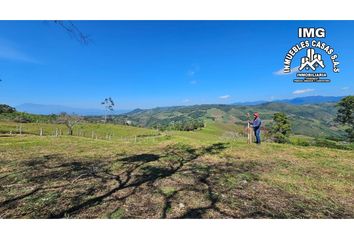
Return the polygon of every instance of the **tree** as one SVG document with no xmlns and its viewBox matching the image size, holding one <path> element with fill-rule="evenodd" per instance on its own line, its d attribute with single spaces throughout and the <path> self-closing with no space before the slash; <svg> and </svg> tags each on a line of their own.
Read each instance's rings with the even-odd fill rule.
<svg viewBox="0 0 354 240">
<path fill-rule="evenodd" d="M 3 113 L 12 113 L 16 112 L 16 109 L 8 105 L 4 104 L 0 104 L 0 114 Z"/>
<path fill-rule="evenodd" d="M 71 37 L 76 40 L 82 44 L 86 45 L 90 43 L 92 41 L 89 36 L 83 33 L 72 21 L 68 20 L 54 20 L 55 25 L 56 24 L 65 30 L 69 35 Z"/>
<path fill-rule="evenodd" d="M 65 124 L 69 131 L 69 135 L 73 136 L 73 129 L 75 125 L 79 124 L 82 119 L 80 116 L 76 115 L 70 115 L 66 113 L 61 113 L 58 118 L 58 123 L 60 123 Z"/>
<path fill-rule="evenodd" d="M 345 131 L 347 132 L 348 136 L 347 136 L 349 141 L 352 142 L 354 141 L 354 96 L 348 96 L 344 98 L 337 104 L 338 109 L 337 114 L 336 121 L 346 126 L 347 128 Z"/>
<path fill-rule="evenodd" d="M 105 116 L 104 121 L 106 124 L 107 120 L 107 116 L 109 113 L 114 111 L 114 106 L 115 106 L 114 102 L 110 96 L 109 98 L 105 98 L 104 100 L 101 104 L 104 106 L 105 110 Z"/>
<path fill-rule="evenodd" d="M 287 116 L 283 113 L 275 113 L 273 116 L 273 124 L 271 129 L 271 133 L 273 138 L 275 142 L 281 143 L 285 143 L 289 141 L 289 137 L 291 132 L 291 129 L 290 122 Z"/>
</svg>

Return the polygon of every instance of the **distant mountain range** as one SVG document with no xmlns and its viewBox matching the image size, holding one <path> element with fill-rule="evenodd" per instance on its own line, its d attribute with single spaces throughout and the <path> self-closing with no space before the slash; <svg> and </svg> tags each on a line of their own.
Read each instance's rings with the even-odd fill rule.
<svg viewBox="0 0 354 240">
<path fill-rule="evenodd" d="M 105 111 L 102 109 L 95 109 L 77 108 L 59 105 L 46 105 L 42 104 L 24 103 L 26 104 L 22 104 L 15 107 L 17 111 L 30 113 L 35 114 L 49 115 L 50 114 L 59 114 L 63 112 L 70 114 L 84 115 L 87 116 L 104 115 Z M 131 110 L 117 110 L 112 113 L 115 114 L 120 114 L 129 112 Z"/>
<path fill-rule="evenodd" d="M 25 112 L 35 114 L 41 114 L 45 115 L 54 114 L 59 114 L 65 112 L 70 114 L 74 113 L 79 115 L 92 116 L 104 115 L 106 112 L 102 109 L 95 109 L 77 108 L 59 105 L 50 105 L 40 104 L 27 103 L 16 106 L 17 111 Z M 338 97 L 332 96 L 311 96 L 307 97 L 300 97 L 292 99 L 288 99 L 269 101 L 264 101 L 242 102 L 234 103 L 230 105 L 245 106 L 254 106 L 262 104 L 274 102 L 279 103 L 286 103 L 292 105 L 296 105 L 315 104 L 337 102 L 344 97 Z M 133 114 L 138 112 L 145 111 L 142 109 L 136 109 L 132 111 L 125 109 L 118 109 L 112 114 L 123 114 L 128 113 Z"/>
<path fill-rule="evenodd" d="M 314 104 L 336 102 L 340 101 L 343 97 L 344 96 L 309 96 L 305 97 L 301 97 L 290 99 L 286 99 L 270 101 L 264 101 L 260 100 L 260 101 L 243 102 L 233 103 L 233 105 L 246 106 L 250 106 L 259 105 L 264 103 L 275 102 L 285 103 L 293 105 L 297 105 Z"/>
</svg>

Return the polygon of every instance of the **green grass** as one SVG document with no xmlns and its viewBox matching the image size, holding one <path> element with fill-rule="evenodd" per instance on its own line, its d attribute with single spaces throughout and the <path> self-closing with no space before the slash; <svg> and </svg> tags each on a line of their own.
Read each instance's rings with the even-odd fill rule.
<svg viewBox="0 0 354 240">
<path fill-rule="evenodd" d="M 305 136 L 292 136 L 290 139 L 290 143 L 295 145 L 304 146 L 317 146 L 321 147 L 339 149 L 354 150 L 354 143 L 340 142 L 322 138 L 316 138 Z"/>
<path fill-rule="evenodd" d="M 118 209 L 114 211 L 114 212 L 110 214 L 108 218 L 113 219 L 120 219 L 124 217 L 124 209 L 118 208 Z"/>
<path fill-rule="evenodd" d="M 176 191 L 176 189 L 172 187 L 168 187 L 168 186 L 166 187 L 162 187 L 161 190 L 164 195 L 168 197 L 172 196 Z"/>
<path fill-rule="evenodd" d="M 131 140 L 136 138 L 144 138 L 157 136 L 161 135 L 157 130 L 142 128 L 128 126 L 108 124 L 97 124 L 84 123 L 74 126 L 73 135 L 82 137 L 98 139 L 107 139 L 109 135 L 111 137 L 109 139 L 122 140 Z M 63 124 L 35 123 L 24 123 L 4 122 L 0 122 L 0 134 L 19 134 L 21 129 L 22 134 L 40 135 L 41 128 L 43 136 L 56 136 L 57 133 L 67 137 L 68 133 L 68 128 Z"/>
<path fill-rule="evenodd" d="M 173 136 L 174 141 L 185 142 L 191 144 L 205 144 L 225 140 L 227 137 L 226 133 L 232 132 L 239 135 L 239 132 L 243 132 L 242 131 L 239 126 L 209 121 L 206 122 L 206 127 L 199 130 L 186 132 L 180 131 L 171 131 L 167 132 L 168 135 Z"/>
<path fill-rule="evenodd" d="M 208 122 L 206 128 L 192 132 L 179 132 L 175 131 L 161 132 L 149 129 L 107 124 L 82 124 L 75 130 L 94 131 L 104 136 L 106 132 L 113 132 L 115 136 L 110 139 L 79 136 L 41 136 L 35 135 L 40 127 L 50 132 L 54 128 L 65 128 L 61 125 L 45 124 L 23 124 L 24 134 L 20 136 L 4 134 L 0 138 L 0 218 L 48 218 L 52 217 L 91 218 L 189 218 L 353 218 L 354 180 L 354 150 L 301 144 L 279 144 L 266 142 L 259 146 L 246 144 L 246 140 L 242 135 L 234 138 L 225 137 L 226 133 L 241 131 L 240 127 L 228 124 Z M 5 133 L 10 129 L 16 128 L 16 123 L 1 122 L 0 131 Z M 312 141 L 313 138 L 297 137 L 296 141 Z"/>
<path fill-rule="evenodd" d="M 158 135 L 158 132 L 156 130 L 150 129 L 127 126 L 120 125 L 106 124 L 97 124 L 84 123 L 74 126 L 74 136 L 80 131 L 86 131 L 88 136 L 92 131 L 97 134 L 102 135 L 110 133 L 115 134 L 119 136 L 149 136 Z M 62 130 L 63 135 L 67 135 L 68 129 L 64 124 L 57 124 L 35 123 L 23 123 L 23 124 L 11 122 L 0 122 L 0 131 L 4 133 L 9 133 L 11 130 L 15 133 L 19 126 L 22 125 L 22 132 L 32 134 L 39 135 L 40 130 L 42 127 L 44 135 L 54 135 L 56 129 Z"/>
</svg>

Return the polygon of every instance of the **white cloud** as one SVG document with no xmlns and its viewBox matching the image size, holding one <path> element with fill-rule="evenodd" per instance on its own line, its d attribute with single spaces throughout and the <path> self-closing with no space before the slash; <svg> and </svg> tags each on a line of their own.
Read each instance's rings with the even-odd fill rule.
<svg viewBox="0 0 354 240">
<path fill-rule="evenodd" d="M 303 89 L 294 91 L 293 94 L 298 95 L 298 94 L 302 94 L 315 91 L 316 90 L 312 89 L 306 88 L 308 89 Z"/>
<path fill-rule="evenodd" d="M 185 103 L 189 103 L 190 101 L 190 99 L 184 99 L 183 102 Z"/>
<path fill-rule="evenodd" d="M 345 90 L 349 90 L 349 87 L 342 87 L 341 89 L 345 91 Z"/>
<path fill-rule="evenodd" d="M 279 71 L 276 71 L 272 74 L 277 75 L 289 75 L 299 72 L 298 68 L 300 67 L 298 66 L 291 68 L 291 72 L 289 73 L 284 73 L 284 69 L 283 68 L 278 70 Z"/>
<path fill-rule="evenodd" d="M 228 95 L 222 95 L 224 96 L 219 96 L 220 99 L 228 99 L 232 96 Z"/>
<path fill-rule="evenodd" d="M 0 39 L 0 58 L 8 60 L 12 60 L 25 62 L 34 63 L 39 63 L 38 61 L 19 50 L 15 47 L 14 48 L 14 44 L 8 41 L 6 41 L 2 39 Z"/>
<path fill-rule="evenodd" d="M 190 84 L 194 84 L 192 85 L 197 84 L 197 80 L 194 80 L 190 81 Z"/>
</svg>

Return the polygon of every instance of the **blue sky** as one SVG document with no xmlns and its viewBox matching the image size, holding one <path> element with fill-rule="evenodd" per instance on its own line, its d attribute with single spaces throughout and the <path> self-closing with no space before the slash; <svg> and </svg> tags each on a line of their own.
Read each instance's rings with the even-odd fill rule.
<svg viewBox="0 0 354 240">
<path fill-rule="evenodd" d="M 160 106 L 202 104 L 207 103 L 229 103 L 247 101 L 279 99 L 313 95 L 339 96 L 353 94 L 354 64 L 354 21 L 74 21 L 83 33 L 89 34 L 93 42 L 88 45 L 83 45 L 73 39 L 62 29 L 52 22 L 40 21 L 0 21 L 0 79 L 0 102 L 16 106 L 23 103 L 56 104 L 76 107 L 97 108 L 105 97 L 111 96 L 121 109 L 148 108 Z M 332 82 L 328 84 L 296 84 L 292 82 L 296 74 L 289 75 L 279 74 L 285 54 L 292 46 L 300 41 L 297 36 L 297 28 L 301 27 L 324 27 L 327 33 L 326 42 L 332 46 L 339 55 L 341 73 L 328 75 Z M 292 67 L 298 65 L 300 54 L 294 60 Z"/>
</svg>

